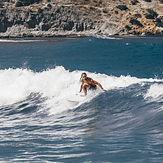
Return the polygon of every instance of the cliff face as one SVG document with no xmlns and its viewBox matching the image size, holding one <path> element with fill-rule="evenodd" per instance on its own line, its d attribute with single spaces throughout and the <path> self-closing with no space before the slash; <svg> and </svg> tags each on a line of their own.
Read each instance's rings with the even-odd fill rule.
<svg viewBox="0 0 163 163">
<path fill-rule="evenodd" d="M 163 0 L 0 0 L 0 37 L 33 37 L 52 36 L 85 36 L 95 34 L 117 35 L 140 34 L 163 34 Z"/>
</svg>

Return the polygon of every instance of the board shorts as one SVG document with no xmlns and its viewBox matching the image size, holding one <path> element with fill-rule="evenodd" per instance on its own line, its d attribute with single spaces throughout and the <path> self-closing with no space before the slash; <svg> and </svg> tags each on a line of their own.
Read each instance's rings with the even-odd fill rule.
<svg viewBox="0 0 163 163">
<path fill-rule="evenodd" d="M 90 90 L 96 90 L 97 88 L 97 86 L 95 85 L 88 85 L 90 86 L 89 89 Z"/>
</svg>

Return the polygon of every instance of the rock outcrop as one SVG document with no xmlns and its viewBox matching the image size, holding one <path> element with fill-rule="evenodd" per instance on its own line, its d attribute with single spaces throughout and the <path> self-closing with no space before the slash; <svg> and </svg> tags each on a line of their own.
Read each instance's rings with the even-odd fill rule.
<svg viewBox="0 0 163 163">
<path fill-rule="evenodd" d="M 65 36 L 73 37 L 78 36 L 87 36 L 95 34 L 118 35 L 127 35 L 131 34 L 136 35 L 150 35 L 163 34 L 163 0 L 97 0 L 1 0 L 0 5 L 0 38 L 9 37 L 42 37 Z"/>
</svg>

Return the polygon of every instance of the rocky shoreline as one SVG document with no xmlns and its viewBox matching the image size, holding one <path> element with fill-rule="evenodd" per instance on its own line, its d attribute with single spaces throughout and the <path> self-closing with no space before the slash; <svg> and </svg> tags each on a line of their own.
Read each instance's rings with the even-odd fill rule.
<svg viewBox="0 0 163 163">
<path fill-rule="evenodd" d="M 0 38 L 11 38 L 34 37 L 83 37 L 93 35 L 137 35 L 163 35 L 163 0 L 63 0 L 1 0 L 0 5 Z"/>
</svg>

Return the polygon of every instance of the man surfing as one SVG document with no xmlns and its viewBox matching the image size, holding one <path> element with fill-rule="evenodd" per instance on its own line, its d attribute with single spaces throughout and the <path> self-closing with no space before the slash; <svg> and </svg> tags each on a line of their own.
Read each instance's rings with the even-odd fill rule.
<svg viewBox="0 0 163 163">
<path fill-rule="evenodd" d="M 87 90 L 89 89 L 90 90 L 96 90 L 97 86 L 96 88 L 96 83 L 103 91 L 107 91 L 104 89 L 103 88 L 100 83 L 99 83 L 91 78 L 87 77 L 87 74 L 86 73 L 82 73 L 81 78 L 81 82 L 82 82 L 79 93 L 83 90 L 81 89 L 83 89 L 85 95 L 84 96 L 88 95 L 87 94 Z"/>
</svg>

